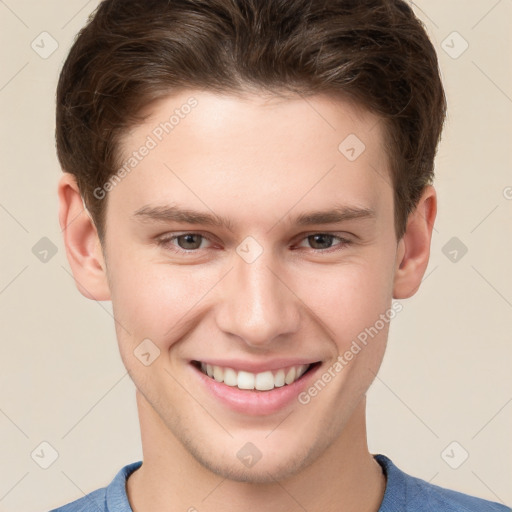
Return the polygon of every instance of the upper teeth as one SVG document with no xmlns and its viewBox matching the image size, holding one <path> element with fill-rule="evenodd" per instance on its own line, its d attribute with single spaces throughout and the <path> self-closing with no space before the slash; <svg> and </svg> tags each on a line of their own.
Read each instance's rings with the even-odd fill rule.
<svg viewBox="0 0 512 512">
<path fill-rule="evenodd" d="M 272 390 L 275 387 L 280 387 L 291 384 L 301 377 L 309 367 L 311 365 L 298 365 L 280 369 L 276 371 L 265 371 L 257 374 L 241 370 L 239 371 L 230 368 L 201 363 L 201 370 L 210 377 L 229 386 L 237 386 L 239 389 L 250 390 L 256 389 L 262 391 Z"/>
</svg>

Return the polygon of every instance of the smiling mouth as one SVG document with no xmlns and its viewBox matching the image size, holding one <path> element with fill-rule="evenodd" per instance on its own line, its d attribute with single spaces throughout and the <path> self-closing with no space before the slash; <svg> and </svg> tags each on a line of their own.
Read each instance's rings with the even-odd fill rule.
<svg viewBox="0 0 512 512">
<path fill-rule="evenodd" d="M 192 361 L 192 363 L 197 369 L 210 378 L 225 385 L 243 390 L 270 391 L 276 388 L 290 385 L 302 378 L 307 373 L 320 364 L 320 362 L 308 364 L 291 366 L 275 370 L 269 370 L 258 373 L 254 373 L 222 366 L 212 365 L 198 361 Z"/>
</svg>

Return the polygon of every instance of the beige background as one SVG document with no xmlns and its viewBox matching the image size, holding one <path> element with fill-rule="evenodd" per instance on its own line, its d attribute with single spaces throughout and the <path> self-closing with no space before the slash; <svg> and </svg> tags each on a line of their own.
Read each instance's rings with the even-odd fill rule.
<svg viewBox="0 0 512 512">
<path fill-rule="evenodd" d="M 371 452 L 387 454 L 402 469 L 433 483 L 512 505 L 512 343 L 512 235 L 512 180 L 510 147 L 512 139 L 512 74 L 510 65 L 512 1 L 421 0 L 413 8 L 424 21 L 438 51 L 449 104 L 449 115 L 437 161 L 437 189 L 440 204 L 429 267 L 419 294 L 402 302 L 404 309 L 392 323 L 388 352 L 380 373 L 369 393 L 369 440 Z M 0 202 L 1 249 L 0 304 L 2 345 L 0 399 L 0 511 L 35 512 L 61 505 L 110 482 L 121 466 L 142 458 L 133 386 L 119 357 L 109 302 L 90 302 L 79 294 L 71 277 L 58 223 L 56 187 L 60 172 L 54 150 L 54 95 L 58 73 L 74 36 L 98 2 L 78 0 L 35 2 L 26 0 L 0 1 L 1 39 L 0 101 L 2 116 L 0 137 L 1 175 Z M 60 45 L 53 54 L 43 59 L 30 45 L 46 30 Z M 57 253 L 43 264 L 31 250 L 43 236 L 55 243 Z M 453 236 L 467 247 L 467 253 L 454 263 L 442 251 Z M 50 449 L 42 447 L 46 458 L 36 456 L 45 440 L 58 452 L 58 458 L 45 470 L 34 461 L 48 460 Z M 460 462 L 465 450 L 470 456 L 457 470 L 446 464 Z M 465 41 L 470 45 L 457 59 Z M 46 39 L 44 52 L 52 48 Z"/>
</svg>

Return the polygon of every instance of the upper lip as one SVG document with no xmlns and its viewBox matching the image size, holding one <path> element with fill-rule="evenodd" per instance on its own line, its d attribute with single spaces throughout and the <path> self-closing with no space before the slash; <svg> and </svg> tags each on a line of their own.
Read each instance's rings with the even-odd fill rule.
<svg viewBox="0 0 512 512">
<path fill-rule="evenodd" d="M 293 366 L 314 364 L 320 360 L 305 359 L 303 358 L 283 358 L 257 362 L 239 359 L 207 359 L 200 359 L 194 360 L 200 363 L 209 364 L 213 366 L 219 366 L 225 368 L 231 368 L 238 371 L 245 371 L 253 373 L 257 373 L 270 370 L 276 370 Z"/>
</svg>

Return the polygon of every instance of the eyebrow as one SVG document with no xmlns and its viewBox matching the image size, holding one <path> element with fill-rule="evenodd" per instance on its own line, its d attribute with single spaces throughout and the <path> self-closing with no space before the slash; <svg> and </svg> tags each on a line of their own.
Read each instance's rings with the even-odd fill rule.
<svg viewBox="0 0 512 512">
<path fill-rule="evenodd" d="M 296 225 L 304 226 L 318 224 L 325 224 L 338 223 L 349 220 L 375 218 L 375 211 L 370 208 L 351 207 L 343 206 L 336 206 L 328 210 L 322 211 L 305 212 L 299 215 L 295 220 Z"/>
<path fill-rule="evenodd" d="M 134 212 L 132 217 L 142 222 L 183 222 L 189 224 L 195 224 L 210 225 L 224 228 L 233 232 L 233 225 L 230 219 L 223 218 L 214 213 L 202 212 L 185 208 L 181 208 L 175 205 L 157 206 L 145 205 Z M 375 211 L 369 208 L 350 206 L 341 206 L 337 205 L 326 210 L 305 212 L 292 219 L 292 223 L 298 226 L 305 226 L 319 224 L 333 224 L 356 219 L 368 219 L 375 218 Z"/>
<path fill-rule="evenodd" d="M 200 224 L 226 228 L 227 230 L 232 231 L 232 224 L 230 220 L 221 217 L 212 212 L 212 213 L 201 212 L 172 205 L 164 206 L 156 206 L 146 205 L 134 212 L 133 217 L 142 222 L 182 222 L 190 224 Z"/>
</svg>

